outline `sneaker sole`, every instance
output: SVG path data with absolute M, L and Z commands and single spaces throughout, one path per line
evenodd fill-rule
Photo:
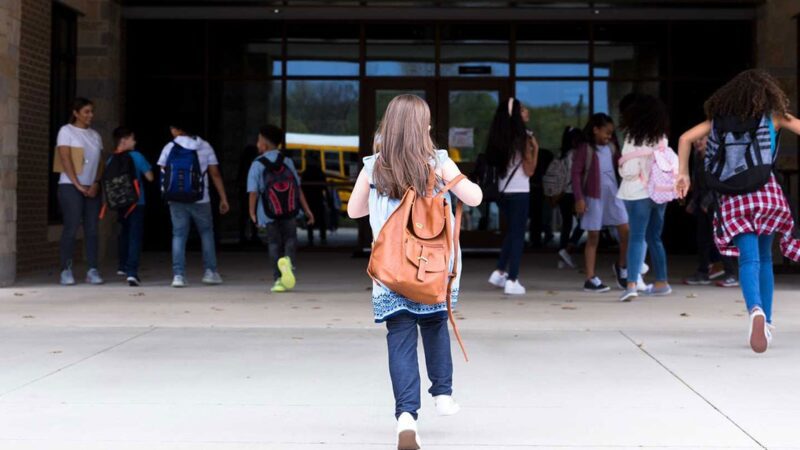
M 607 288 L 599 289 L 590 289 L 584 288 L 584 292 L 593 293 L 603 293 L 608 292 L 612 289 L 609 287 L 605 287 Z
M 711 285 L 712 282 L 710 280 L 706 282 L 692 282 L 684 280 L 684 282 L 682 282 L 686 285 L 693 286 L 706 286 Z
M 630 302 L 634 299 L 639 297 L 638 293 L 636 294 L 632 294 L 624 296 L 619 299 L 620 302 Z
M 767 350 L 768 342 L 765 332 L 765 328 L 766 324 L 764 315 L 757 315 L 752 320 L 752 327 L 750 339 L 750 345 L 752 350 L 757 353 L 763 353 Z
M 409 430 L 403 430 L 398 435 L 398 443 L 397 450 L 419 450 L 421 446 L 417 445 L 416 432 Z
M 173 284 L 175 283 L 171 284 L 171 287 L 176 288 L 184 288 L 188 286 L 187 284 Z
M 208 285 L 219 285 L 224 284 L 220 281 L 206 280 L 202 280 L 202 283 Z
M 278 262 L 278 268 L 281 273 L 281 282 L 287 290 L 294 288 L 296 284 L 296 280 L 292 270 L 291 263 L 287 259 L 281 258 Z
M 725 288 L 731 288 L 738 287 L 741 285 L 738 283 L 734 284 L 716 283 L 717 288 L 718 287 Z
M 712 281 L 717 279 L 720 278 L 725 275 L 725 272 L 723 271 L 720 272 L 711 274 L 709 274 L 709 279 L 712 280 Z

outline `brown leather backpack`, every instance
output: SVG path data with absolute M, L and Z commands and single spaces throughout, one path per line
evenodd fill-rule
M 466 177 L 462 174 L 452 180 L 434 195 L 435 175 L 432 169 L 429 174 L 427 193 L 417 193 L 413 187 L 407 189 L 398 207 L 389 217 L 374 241 L 367 271 L 370 277 L 393 291 L 417 303 L 432 305 L 446 302 L 448 314 L 456 337 L 467 361 L 467 355 L 453 316 L 451 300 L 452 284 L 458 272 L 459 250 L 458 245 L 461 225 L 462 203 L 455 199 L 455 222 L 450 223 L 448 205 L 444 195 L 454 186 Z M 453 271 L 449 271 L 451 250 L 454 257 L 452 261 Z

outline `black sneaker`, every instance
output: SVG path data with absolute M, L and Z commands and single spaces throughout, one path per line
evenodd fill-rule
M 693 275 L 685 279 L 684 280 L 684 284 L 693 286 L 704 285 L 710 285 L 711 281 L 709 276 L 710 275 L 698 272 Z
M 610 287 L 607 286 L 602 283 L 602 281 L 596 276 L 591 279 L 587 280 L 584 285 L 584 292 L 602 293 L 610 291 Z
M 620 268 L 615 262 L 612 266 L 612 271 L 613 269 L 615 279 L 619 288 L 625 290 L 627 287 L 627 270 L 624 268 Z
M 141 282 L 138 276 L 128 276 L 127 279 L 128 285 L 132 287 L 140 286 Z

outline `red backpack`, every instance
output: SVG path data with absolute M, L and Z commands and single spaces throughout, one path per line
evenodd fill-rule
M 257 160 L 264 166 L 263 181 L 264 190 L 261 194 L 261 199 L 266 216 L 275 220 L 288 219 L 296 217 L 299 211 L 299 199 L 300 191 L 298 182 L 293 172 L 284 162 L 285 158 L 281 153 L 274 162 L 269 160 L 265 155 Z

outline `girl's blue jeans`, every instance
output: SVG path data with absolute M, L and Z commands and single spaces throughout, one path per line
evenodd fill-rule
M 768 323 L 772 323 L 772 309 L 774 286 L 774 280 L 772 254 L 773 235 L 758 235 L 754 233 L 746 233 L 735 236 L 734 242 L 739 251 L 739 271 L 740 283 L 749 313 L 757 307 L 763 310 Z
M 629 281 L 636 281 L 634 274 L 640 274 L 646 253 L 649 249 L 656 281 L 661 282 L 667 282 L 667 261 L 665 249 L 661 238 L 664 222 L 666 204 L 658 204 L 647 198 L 642 200 L 624 201 L 628 215 L 630 232 L 627 258 L 628 266 Z

